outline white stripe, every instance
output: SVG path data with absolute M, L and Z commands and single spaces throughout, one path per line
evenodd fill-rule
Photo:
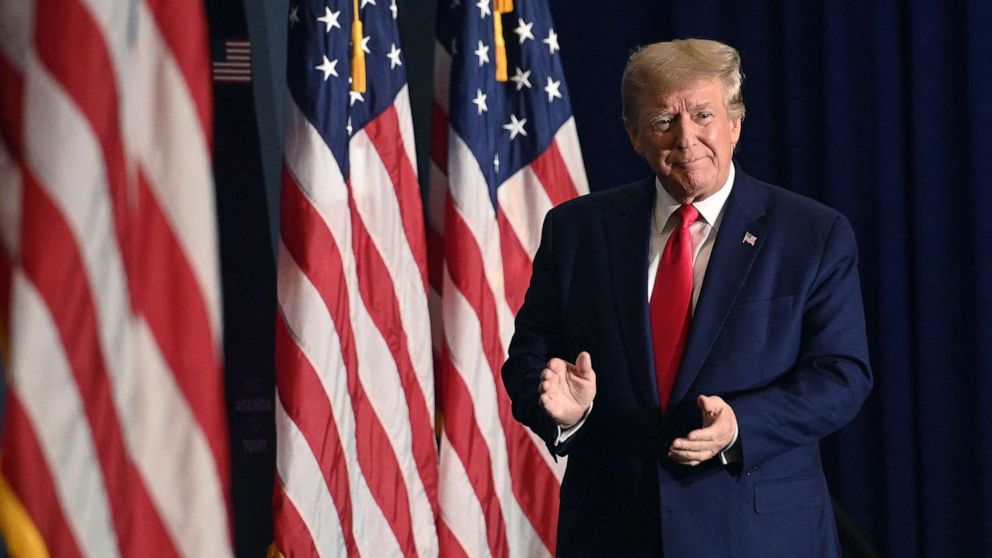
M 221 351 L 221 307 L 215 197 L 209 147 L 195 105 L 176 62 L 159 32 L 154 17 L 143 2 L 138 13 L 138 39 L 135 43 L 129 82 L 132 86 L 127 95 L 128 112 L 127 141 L 147 178 L 154 197 L 165 216 L 190 266 L 204 300 L 213 336 L 213 347 L 218 355 Z
M 43 299 L 22 272 L 15 271 L 12 283 L 12 323 L 17 325 L 12 330 L 10 349 L 10 370 L 11 388 L 25 408 L 53 479 L 62 511 L 83 556 L 118 556 L 118 547 L 107 495 L 88 422 L 80 419 L 86 415 L 58 333 Z
M 339 516 L 323 476 L 320 465 L 315 459 L 310 448 L 302 434 L 286 413 L 280 398 L 275 397 L 275 420 L 277 440 L 276 463 L 278 477 L 286 496 L 295 508 L 308 531 L 315 547 L 321 556 L 346 556 L 346 547 Z
M 589 188 L 582 157 L 574 117 L 570 117 L 556 132 L 554 140 L 557 144 L 572 182 L 576 188 L 578 195 L 583 195 L 589 193 Z
M 393 103 L 396 110 L 401 138 L 405 154 L 411 165 L 415 176 L 417 171 L 417 161 L 416 144 L 413 126 L 412 111 L 409 100 L 408 86 L 404 85 L 398 93 Z M 412 185 L 417 187 L 417 191 L 419 195 L 419 185 Z
M 491 556 L 488 541 L 486 523 L 482 508 L 461 461 L 448 440 L 447 436 L 442 434 L 440 445 L 440 468 L 446 473 L 440 478 L 439 495 L 441 518 L 469 556 Z
M 188 556 L 233 556 L 229 532 L 226 498 L 218 475 L 213 453 L 208 441 L 162 355 L 147 322 L 139 318 L 134 321 L 135 360 L 140 381 L 128 399 L 136 410 L 124 425 L 131 453 L 164 523 L 181 554 Z M 202 369 L 203 374 L 217 372 Z
M 545 214 L 553 205 L 544 187 L 530 166 L 525 166 L 508 179 L 500 188 L 497 194 L 501 210 L 532 262 L 539 245 L 541 230 Z
M 335 422 L 347 462 L 350 493 L 353 508 L 352 531 L 362 555 L 372 556 L 390 554 L 383 549 L 391 550 L 399 548 L 388 522 L 373 498 L 357 459 L 355 417 L 348 388 L 347 373 L 339 340 L 333 321 L 320 294 L 300 269 L 282 243 L 280 243 L 278 288 L 279 304 L 287 325 L 302 352 L 316 372 L 331 406 L 333 417 L 327 417 Z M 313 443 L 319 447 L 324 441 L 315 439 Z
M 430 344 L 424 334 L 429 328 L 430 318 L 427 306 L 424 282 L 404 229 L 400 207 L 386 164 L 380 157 L 365 130 L 355 133 L 350 143 L 351 165 L 351 188 L 357 210 L 388 270 L 398 304 L 403 329 L 407 336 L 409 353 L 419 385 L 427 403 L 429 415 L 434 415 L 434 402 L 432 355 Z M 405 184 L 408 189 L 416 184 Z
M 444 319 L 446 324 L 458 324 L 447 329 L 445 335 L 452 365 L 469 388 L 469 393 L 472 398 L 475 420 L 490 451 L 494 489 L 500 500 L 511 556 L 536 556 L 548 554 L 540 539 L 513 494 L 505 434 L 498 412 L 497 401 L 497 388 L 494 375 L 500 373 L 490 368 L 479 342 L 481 338 L 481 328 L 474 310 L 452 281 L 445 267 L 445 284 Z M 528 482 L 532 479 L 519 479 Z
M 88 10 L 103 39 L 103 45 L 109 57 L 114 81 L 112 87 L 117 91 L 118 99 L 122 100 L 130 86 L 128 81 L 129 77 L 127 71 L 128 61 L 134 54 L 130 51 L 129 34 L 133 32 L 132 23 L 133 2 L 123 2 L 119 0 L 79 0 Z

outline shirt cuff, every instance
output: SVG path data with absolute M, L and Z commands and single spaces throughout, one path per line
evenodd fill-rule
M 735 433 L 730 443 L 718 454 L 720 461 L 723 465 L 727 465 L 741 461 L 741 454 L 740 449 L 737 444 L 739 433 L 739 429 L 735 428 Z
M 557 436 L 555 442 L 555 446 L 561 445 L 563 443 L 573 436 L 583 425 L 592 409 L 592 402 L 583 415 L 577 423 L 566 428 L 564 428 L 560 425 L 557 426 Z

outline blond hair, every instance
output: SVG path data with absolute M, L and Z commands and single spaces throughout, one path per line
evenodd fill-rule
M 713 40 L 695 39 L 682 39 L 651 44 L 640 48 L 631 55 L 624 71 L 622 82 L 623 117 L 629 125 L 635 124 L 637 109 L 643 96 L 653 91 L 678 88 L 700 80 L 718 79 L 723 83 L 728 114 L 732 119 L 743 118 L 745 111 L 741 88 L 744 76 L 741 70 L 740 54 L 731 46 Z

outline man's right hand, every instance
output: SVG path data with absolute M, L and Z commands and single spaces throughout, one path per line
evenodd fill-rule
M 577 356 L 575 365 L 559 358 L 551 358 L 542 373 L 540 388 L 540 402 L 545 411 L 563 428 L 571 427 L 579 421 L 590 407 L 596 394 L 596 376 L 591 364 L 591 358 L 588 352 L 583 351 Z

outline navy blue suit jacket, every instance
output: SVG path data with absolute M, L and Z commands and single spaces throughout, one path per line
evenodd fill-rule
M 835 523 L 817 442 L 852 419 L 870 391 L 871 381 L 854 235 L 847 220 L 837 212 L 812 200 L 750 178 L 738 168 L 702 286 L 667 415 L 660 412 L 655 386 L 647 294 L 648 245 L 655 194 L 655 177 L 566 202 L 547 214 L 529 288 L 502 373 L 515 417 L 543 438 L 552 452 L 569 457 L 560 495 L 558 550 L 560 556 L 730 556 L 790 557 L 839 555 Z M 551 356 L 573 361 L 580 351 L 589 351 L 597 377 L 597 397 L 585 424 L 569 442 L 556 447 L 557 426 L 538 404 L 539 374 Z M 702 426 L 695 400 L 699 394 L 720 395 L 733 407 L 739 424 L 740 463 L 724 467 L 716 458 L 696 467 L 680 466 L 665 457 L 672 440 Z M 743 241 L 747 232 L 755 238 L 753 244 Z

